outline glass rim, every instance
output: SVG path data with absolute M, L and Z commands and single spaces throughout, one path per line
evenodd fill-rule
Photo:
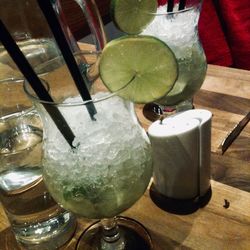
M 25 115 L 34 111 L 35 111 L 35 110 L 34 106 L 30 106 L 32 107 L 28 107 L 25 109 L 23 109 L 19 111 L 17 110 L 16 112 L 7 114 L 3 116 L 0 116 L 0 122 L 2 122 L 11 117 L 11 119 L 15 119 L 15 115 L 21 113 L 23 115 Z
M 11 82 L 16 83 L 20 83 L 24 81 L 26 79 L 24 78 L 8 77 L 9 78 L 0 79 L 0 84 L 7 83 L 13 83 Z
M 106 93 L 110 93 L 105 96 L 97 99 L 92 99 L 83 101 L 71 102 L 52 102 L 39 99 L 38 97 L 30 93 L 27 86 L 29 86 L 29 84 L 27 80 L 25 80 L 23 86 L 23 88 L 28 97 L 32 100 L 38 103 L 48 105 L 62 107 L 66 107 L 81 106 L 85 106 L 91 103 L 95 104 L 95 103 L 99 102 L 104 101 L 114 96 L 118 96 L 117 95 L 116 91 L 115 93 L 108 92 Z M 49 84 L 44 80 L 41 81 L 44 83 L 46 83 L 47 86 Z M 77 96 L 81 97 L 80 94 Z M 69 98 L 71 97 L 73 96 L 69 96 Z

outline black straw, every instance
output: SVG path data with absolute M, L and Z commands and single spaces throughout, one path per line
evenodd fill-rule
M 180 0 L 179 5 L 178 11 L 179 10 L 184 10 L 186 5 L 186 0 Z
M 168 12 L 173 12 L 174 2 L 174 0 L 168 0 L 167 11 Z
M 0 39 L 2 43 L 17 66 L 31 86 L 39 98 L 39 99 L 50 102 L 53 102 L 53 100 L 42 83 L 25 57 L 19 48 L 6 28 L 1 19 L 0 22 Z M 75 137 L 72 131 L 68 125 L 64 118 L 56 106 L 52 105 L 47 105 L 43 104 L 45 108 L 51 117 L 57 127 L 71 147 L 73 147 L 72 144 Z
M 73 54 L 72 53 L 69 45 L 55 13 L 52 5 L 50 1 L 51 0 L 38 0 L 38 3 L 49 25 L 57 43 L 60 49 L 64 59 L 67 65 L 73 79 L 82 98 L 84 102 L 85 101 L 91 100 L 91 97 L 88 90 L 87 85 L 87 79 L 85 75 L 83 76 L 80 71 L 76 62 Z M 95 120 L 94 116 L 97 112 L 93 103 L 94 102 L 91 102 L 86 105 L 90 116 L 92 120 Z

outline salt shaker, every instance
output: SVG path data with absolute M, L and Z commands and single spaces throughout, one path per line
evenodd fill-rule
M 211 143 L 211 120 L 212 116 L 211 111 L 198 109 L 181 112 L 164 119 L 163 121 L 156 121 L 149 127 L 148 132 L 151 142 L 153 151 L 154 169 L 154 175 L 153 184 L 151 187 L 151 197 L 155 203 L 166 210 L 177 213 L 189 213 L 194 211 L 205 204 L 209 199 L 211 195 L 210 178 L 210 165 Z

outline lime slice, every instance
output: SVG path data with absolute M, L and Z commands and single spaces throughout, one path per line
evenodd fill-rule
M 137 34 L 141 33 L 144 28 L 151 22 L 154 17 L 151 13 L 155 13 L 157 9 L 157 4 L 158 6 L 157 0 L 112 0 L 111 5 L 111 16 L 116 26 L 122 31 L 129 34 Z
M 169 92 L 172 88 L 178 76 L 178 68 L 176 59 L 173 53 L 167 45 L 158 39 L 151 36 L 123 36 L 123 37 L 113 40 L 106 45 L 102 53 L 99 66 L 100 76 L 103 82 L 111 92 L 116 92 L 119 96 L 137 103 L 146 103 L 151 102 L 160 98 Z

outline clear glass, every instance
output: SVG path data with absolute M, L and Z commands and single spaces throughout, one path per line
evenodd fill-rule
M 94 0 L 74 0 L 79 6 L 81 9 L 85 17 L 91 31 L 93 42 L 96 46 L 96 50 L 100 51 L 102 50 L 106 43 L 106 35 L 104 29 L 103 22 L 96 4 Z M 61 0 L 51 0 L 51 1 L 58 16 L 61 26 L 62 27 L 67 38 L 72 47 L 73 52 L 79 52 L 79 48 L 68 26 L 62 7 Z
M 74 216 L 57 205 L 50 195 L 43 182 L 41 165 L 42 153 L 42 140 L 43 132 L 42 123 L 39 115 L 23 91 L 23 80 L 9 80 L 0 83 L 0 199 L 11 226 L 11 228 L 18 242 L 26 249 L 54 249 L 59 247 L 71 238 L 75 229 L 76 221 Z
M 40 64 L 58 56 L 60 52 L 54 40 L 53 36 L 39 7 L 36 1 L 32 0 L 0 0 L 0 13 L 1 19 L 22 51 L 28 60 L 30 64 L 34 67 Z M 9 78 L 14 79 L 23 78 L 22 75 L 1 43 L 0 44 L 0 71 L 1 73 L 0 80 Z
M 92 101 L 82 101 L 65 66 L 64 66 L 41 77 L 47 82 L 52 97 L 55 103 L 50 103 L 39 100 L 35 97 L 27 82 L 25 84 L 25 90 L 34 102 L 42 118 L 44 126 L 44 139 L 43 176 L 49 191 L 55 200 L 64 208 L 82 217 L 96 219 L 101 219 L 101 223 L 98 222 L 86 231 L 78 244 L 79 249 L 84 249 L 87 245 L 93 249 L 124 249 L 129 244 L 136 244 L 142 242 L 141 238 L 149 236 L 139 236 L 139 231 L 145 232 L 145 229 L 135 230 L 134 243 L 130 242 L 129 233 L 124 232 L 126 228 L 131 231 L 131 227 L 127 220 L 113 218 L 133 205 L 144 193 L 149 183 L 152 173 L 152 167 L 151 148 L 148 137 L 139 124 L 135 113 L 133 104 L 120 98 L 115 94 L 110 94 L 104 86 L 98 76 L 98 60 L 99 54 L 92 53 L 88 55 L 85 53 L 84 57 L 88 60 L 86 77 L 92 82 L 91 93 Z M 46 111 L 47 107 L 53 107 L 60 111 L 75 136 L 72 146 L 68 143 Z M 97 113 L 92 120 L 87 107 L 91 104 L 95 106 Z M 53 60 L 40 67 L 49 67 Z M 150 244 L 144 244 L 149 250 Z M 141 227 L 138 223 L 131 223 L 135 225 Z
M 33 0 L 0 0 L 0 15 L 1 19 L 24 54 L 33 68 L 35 68 L 37 73 L 40 74 L 45 73 L 37 70 L 37 66 L 43 63 L 59 56 L 61 53 L 57 45 L 53 35 L 38 5 L 37 1 Z M 104 32 L 103 24 L 98 10 L 93 0 L 75 0 L 79 5 L 85 15 L 91 30 L 93 39 L 93 42 L 98 50 L 102 49 L 106 43 L 106 36 Z M 0 82 L 9 79 L 22 79 L 23 77 L 21 73 L 1 43 L 0 44 Z M 53 7 L 58 17 L 66 38 L 68 41 L 73 53 L 81 52 L 80 51 L 79 47 L 68 25 L 63 12 L 60 0 L 52 0 Z M 79 63 L 80 70 L 83 70 L 84 58 Z M 51 65 L 52 69 L 59 66 L 61 65 Z
M 107 41 L 107 38 L 104 29 L 101 16 L 94 0 L 75 0 L 81 8 L 84 14 L 90 28 L 94 42 L 96 45 L 96 50 L 101 51 L 104 47 Z
M 168 12 L 168 5 L 160 6 L 159 5 L 156 13 L 149 13 L 152 17 L 152 21 L 144 30 L 142 34 L 155 36 L 156 37 L 167 44 L 171 48 L 175 55 L 177 60 L 179 73 L 178 78 L 173 87 L 172 90 L 160 99 L 155 101 L 155 105 L 150 104 L 145 107 L 153 112 L 166 113 L 193 108 L 192 103 L 192 98 L 196 92 L 200 89 L 205 77 L 207 68 L 206 58 L 201 44 L 199 38 L 197 29 L 202 2 L 197 0 L 189 0 L 183 9 L 179 11 L 179 1 L 175 2 L 172 12 Z M 148 111 L 148 116 L 154 119 L 155 116 Z M 147 116 L 147 111 L 143 111 Z

